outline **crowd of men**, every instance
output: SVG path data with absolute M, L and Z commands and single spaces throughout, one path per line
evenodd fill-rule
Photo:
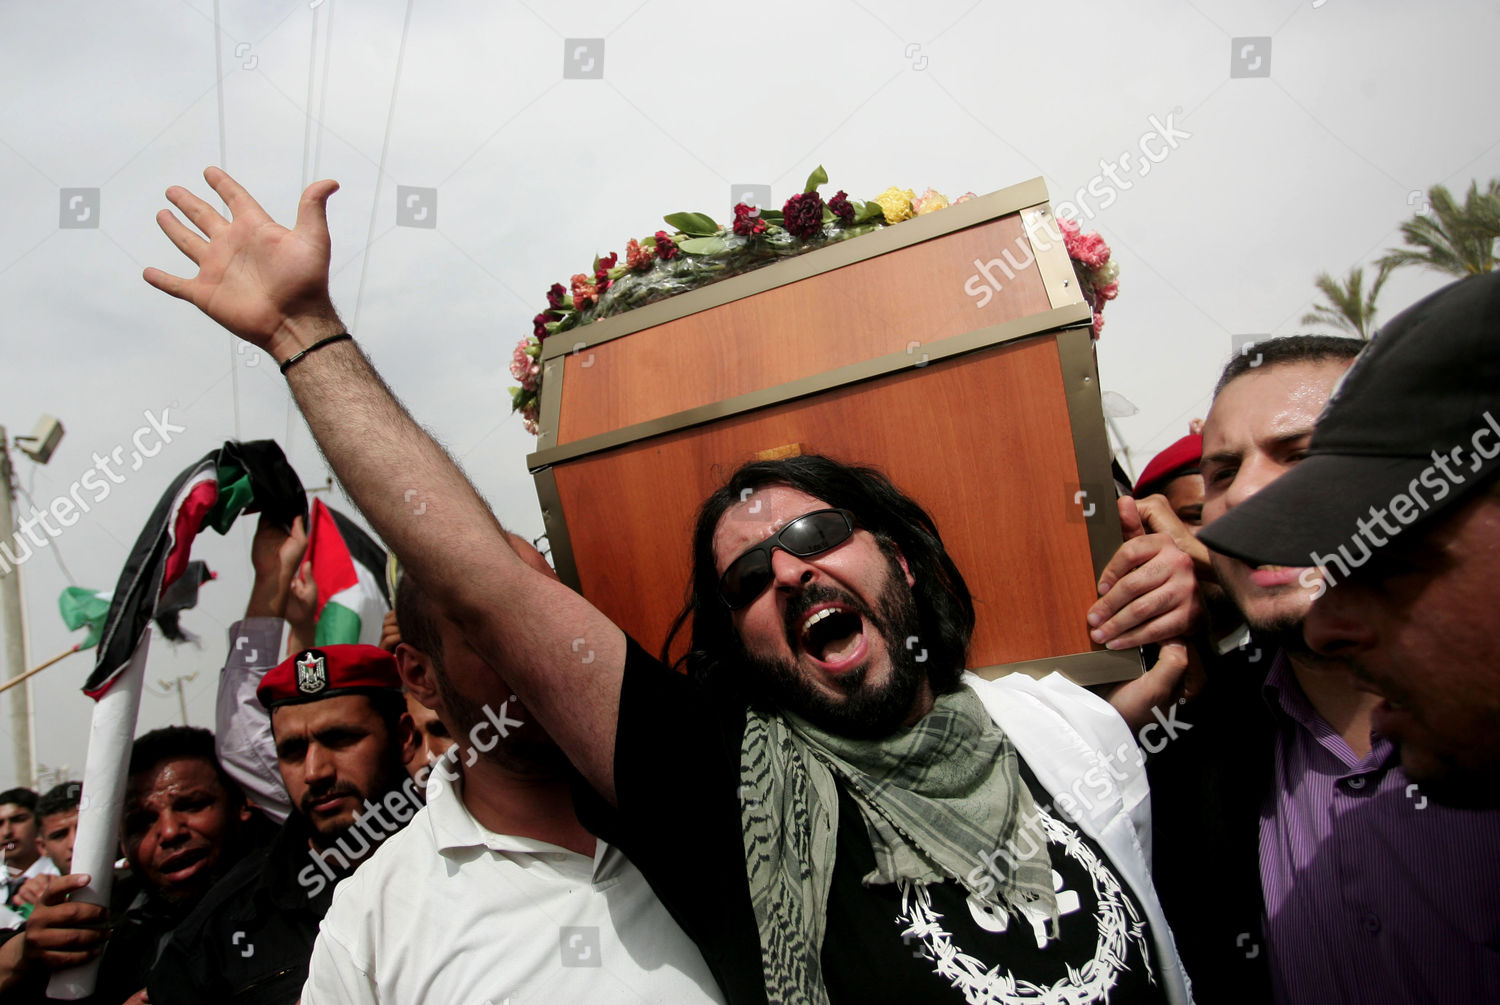
M 1099 644 L 1145 644 L 1153 664 L 1140 678 L 1100 695 L 1057 676 L 983 679 L 965 670 L 975 605 L 928 512 L 877 470 L 815 455 L 745 464 L 705 501 L 693 532 L 687 659 L 668 667 L 563 584 L 533 547 L 502 529 L 452 460 L 402 409 L 346 332 L 327 296 L 329 182 L 307 189 L 293 230 L 279 228 L 227 174 L 208 171 L 229 218 L 180 187 L 167 195 L 197 231 L 163 211 L 162 229 L 199 269 L 193 280 L 147 269 L 146 279 L 273 355 L 338 478 L 405 567 L 382 646 L 314 646 L 301 521 L 257 529 L 247 617 L 232 628 L 214 732 L 174 727 L 142 735 L 132 751 L 122 843 L 127 870 L 108 910 L 68 900 L 88 879 L 69 872 L 78 787 L 0 793 L 11 927 L 0 947 L 0 1001 L 41 1001 L 48 974 L 102 956 L 96 1002 L 835 1002 L 839 1001 L 1396 1003 L 1500 1001 L 1500 676 L 1484 636 L 1500 611 L 1480 577 L 1500 552 L 1500 275 L 1475 276 L 1439 291 L 1395 318 L 1372 342 L 1311 335 L 1268 340 L 1227 364 L 1203 424 L 1152 462 L 1119 507 L 1126 540 L 1105 567 L 1096 603 L 1078 612 Z M 424 484 L 427 513 L 410 520 L 400 487 Z

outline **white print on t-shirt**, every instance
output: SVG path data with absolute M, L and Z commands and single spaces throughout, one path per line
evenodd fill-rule
M 952 944 L 950 934 L 941 926 L 941 915 L 933 911 L 927 885 L 904 880 L 897 881 L 902 894 L 903 941 L 910 937 L 920 940 L 922 953 L 935 963 L 935 973 L 963 992 L 967 1005 L 1076 1005 L 1087 1002 L 1107 1002 L 1133 942 L 1144 963 L 1148 980 L 1155 985 L 1145 938 L 1145 925 L 1113 874 L 1076 832 L 1039 808 L 1038 817 L 1051 848 L 1059 848 L 1088 872 L 1098 906 L 1094 914 L 1098 935 L 1093 956 L 1080 967 L 1066 966 L 1067 975 L 1049 987 L 1018 979 L 1008 970 L 1002 973 L 999 965 L 990 967 Z M 1063 890 L 1059 900 L 1059 915 L 1078 910 L 1077 893 Z M 1060 888 L 1060 878 L 1054 871 L 1054 883 Z M 1064 911 L 1065 904 L 1072 904 L 1072 910 Z
M 994 933 L 1002 933 L 1008 929 L 1010 913 L 977 901 L 971 893 L 966 901 L 972 918 L 977 926 Z M 1081 910 L 1081 902 L 1077 892 L 1063 889 L 1063 877 L 1055 870 L 1051 871 L 1059 918 Z M 1047 929 L 1047 916 L 1040 911 L 1026 910 L 1028 919 L 1032 925 L 1038 948 L 1044 948 L 1048 940 Z

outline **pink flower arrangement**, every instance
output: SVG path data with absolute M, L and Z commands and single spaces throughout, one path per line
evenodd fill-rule
M 1079 222 L 1057 215 L 1056 220 L 1063 236 L 1068 255 L 1075 262 L 1086 298 L 1093 309 L 1093 326 L 1096 339 L 1103 328 L 1102 306 L 1105 302 L 1116 298 L 1119 291 L 1118 277 L 1119 273 L 1118 265 L 1111 261 L 1111 249 L 1097 232 L 1083 233 Z
M 1078 261 L 1091 270 L 1100 269 L 1110 260 L 1110 249 L 1098 233 L 1082 233 L 1079 223 L 1065 217 L 1057 217 L 1069 256 Z
M 520 383 L 524 390 L 533 391 L 539 387 L 541 368 L 537 359 L 540 349 L 540 342 L 534 336 L 520 340 L 514 350 L 510 370 L 512 377 Z

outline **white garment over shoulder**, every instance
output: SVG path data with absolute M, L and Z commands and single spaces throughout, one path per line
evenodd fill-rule
M 720 1002 L 724 1001 L 702 956 L 654 895 L 640 872 L 617 850 L 600 841 L 594 859 L 544 842 L 490 832 L 479 825 L 461 802 L 459 786 L 434 769 L 427 784 L 427 805 L 336 888 L 329 912 L 321 924 L 301 998 L 302 1005 L 427 1002 L 448 1005 L 504 1005 L 508 1003 L 669 1003 Z
M 1151 839 L 1150 801 L 1143 756 L 1123 719 L 1109 703 L 1054 672 L 1038 680 L 1017 672 L 991 682 L 967 672 L 963 681 L 975 690 L 1051 798 L 1050 804 L 1100 845 L 1145 912 L 1153 938 L 1156 960 L 1169 1000 L 1175 1005 L 1191 1003 L 1192 996 L 1173 937 L 1153 886 L 1150 873 Z M 1036 794 L 1038 805 L 1048 802 L 1040 792 Z

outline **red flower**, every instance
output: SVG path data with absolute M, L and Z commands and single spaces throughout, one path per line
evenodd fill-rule
M 783 212 L 784 216 L 783 223 L 787 231 L 800 238 L 806 240 L 820 233 L 822 229 L 823 200 L 817 192 L 812 192 L 795 195 L 784 204 Z
M 572 276 L 572 293 L 575 309 L 581 312 L 587 308 L 590 304 L 597 300 L 599 292 L 594 283 L 590 282 L 588 275 L 580 273 Z
M 609 280 L 608 273 L 616 264 L 618 259 L 618 253 L 610 253 L 609 255 L 598 259 L 594 277 L 602 284 L 607 284 Z M 601 285 L 601 292 L 604 287 Z
M 568 291 L 559 283 L 554 283 L 549 290 L 547 296 L 549 307 L 554 309 L 558 309 L 562 308 L 564 298 Z
M 839 190 L 828 202 L 828 208 L 846 225 L 852 224 L 855 216 L 855 210 L 850 203 L 844 190 Z
M 628 268 L 642 271 L 650 268 L 655 256 L 655 251 L 651 246 L 642 247 L 636 239 L 628 240 L 626 251 Z
M 758 209 L 742 203 L 734 207 L 735 220 L 733 226 L 733 233 L 742 236 L 755 236 L 764 233 L 766 229 L 765 221 L 760 219 Z
M 546 325 L 550 319 L 546 311 L 535 316 L 533 320 L 534 326 L 534 335 L 540 340 L 544 340 L 549 333 L 547 332 Z
M 657 255 L 663 260 L 670 260 L 679 256 L 680 250 L 670 236 L 664 231 L 658 230 L 655 235 Z

